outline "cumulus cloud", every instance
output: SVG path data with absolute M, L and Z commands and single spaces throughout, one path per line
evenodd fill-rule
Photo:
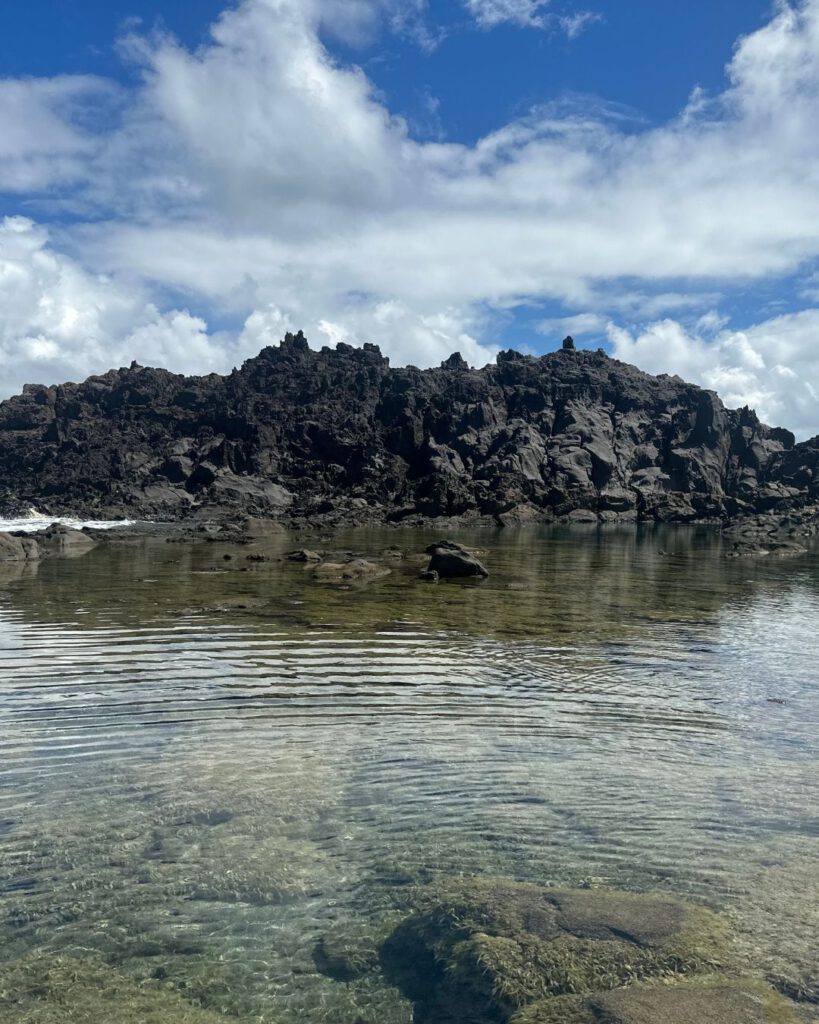
M 368 341 L 378 343 L 395 364 L 435 365 L 457 349 L 468 360 L 480 366 L 494 358 L 498 348 L 481 345 L 471 333 L 479 322 L 473 313 L 451 309 L 422 313 L 394 300 L 372 304 L 360 299 L 339 307 L 328 299 L 325 318 L 292 296 L 297 317 L 271 303 L 253 310 L 238 333 L 211 332 L 206 321 L 185 309 L 160 310 L 150 298 L 150 289 L 133 278 L 88 273 L 78 262 L 53 248 L 47 230 L 25 217 L 9 217 L 0 221 L 0 358 L 6 393 L 12 393 L 31 381 L 58 383 L 136 361 L 189 373 L 226 372 L 267 345 L 277 345 L 287 331 L 303 328 L 315 348 L 340 341 L 360 345 Z
M 326 32 L 361 41 L 400 11 L 392 0 L 340 4 L 330 0 L 243 0 L 217 20 L 208 44 L 190 52 L 168 36 L 133 37 L 123 46 L 142 78 L 126 98 L 112 89 L 106 112 L 95 114 L 89 98 L 103 87 L 86 78 L 4 83 L 10 100 L 0 107 L 0 138 L 12 151 L 0 187 L 30 197 L 45 189 L 69 219 L 49 241 L 30 222 L 25 231 L 34 246 L 17 266 L 28 283 L 0 314 L 0 337 L 7 355 L 1 390 L 17 386 L 22 369 L 10 370 L 9 353 L 34 376 L 55 365 L 102 369 L 131 344 L 155 351 L 178 369 L 232 360 L 286 324 L 307 329 L 316 345 L 333 336 L 376 341 L 398 361 L 437 362 L 456 347 L 475 363 L 492 357 L 492 310 L 508 311 L 520 303 L 559 302 L 570 315 L 592 314 L 628 327 L 611 341 L 651 369 L 676 323 L 679 364 L 693 380 L 718 373 L 727 395 L 757 394 L 766 416 L 796 425 L 797 407 L 780 401 L 771 376 L 816 379 L 807 319 L 776 358 L 753 330 L 744 332 L 766 369 L 749 367 L 747 352 L 713 319 L 692 327 L 662 317 L 706 316 L 730 290 L 795 274 L 819 255 L 819 0 L 780 5 L 767 26 L 737 42 L 724 91 L 711 97 L 697 90 L 681 115 L 660 126 L 643 125 L 604 105 L 581 100 L 544 105 L 471 145 L 419 139 L 389 108 L 361 69 L 335 60 L 321 40 Z M 534 0 L 468 0 L 476 20 L 532 22 L 558 11 Z M 78 325 L 61 338 L 59 315 L 67 281 Z M 231 336 L 207 334 L 201 315 L 246 324 Z M 43 130 L 28 131 L 14 99 L 22 96 Z M 418 0 L 406 8 L 420 18 L 427 6 Z M 806 302 L 816 286 L 805 278 Z M 806 430 L 811 414 L 797 412 Z
M 19 390 L 27 382 L 59 383 L 130 362 L 135 357 L 139 362 L 193 372 L 229 369 L 231 348 L 208 336 L 206 323 L 183 309 L 160 312 L 140 286 L 87 272 L 77 262 L 51 248 L 47 231 L 26 218 L 13 217 L 0 220 L 0 361 L 6 392 Z
M 819 396 L 819 309 L 811 309 L 770 319 L 743 331 L 722 329 L 714 336 L 707 336 L 719 321 L 712 318 L 700 322 L 700 331 L 687 330 L 679 322 L 668 319 L 651 324 L 639 333 L 632 333 L 612 323 L 607 328 L 615 357 L 637 364 L 650 372 L 677 374 L 685 379 L 717 391 L 729 407 L 749 406 L 756 409 L 762 419 L 773 424 L 787 423 L 802 439 L 816 433 Z
M 342 323 L 322 319 L 317 326 L 330 344 L 342 341 L 358 345 L 369 340 L 377 340 L 383 352 L 397 365 L 413 364 L 423 366 L 435 365 L 457 350 L 469 364 L 481 366 L 490 361 L 497 355 L 498 347 L 481 344 L 471 332 L 475 330 L 476 318 L 457 309 L 441 310 L 426 314 L 418 312 L 395 300 L 379 302 L 376 306 L 364 305 L 355 310 L 342 310 Z

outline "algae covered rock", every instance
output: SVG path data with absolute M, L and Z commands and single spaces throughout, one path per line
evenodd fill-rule
M 719 964 L 726 948 L 726 930 L 721 920 L 709 911 L 666 896 L 638 895 L 602 889 L 565 891 L 496 879 L 442 881 L 415 891 L 413 913 L 399 925 L 380 949 L 385 974 L 415 1001 L 419 1020 L 434 1023 L 464 1019 L 503 1023 L 519 1008 L 552 997 L 614 989 L 636 981 L 710 969 Z
M 512 1017 L 510 1024 L 797 1024 L 798 1019 L 791 1004 L 768 986 L 754 979 L 733 979 L 706 977 L 669 984 L 638 985 L 587 997 L 565 997 L 548 999 L 529 1006 Z
M 364 582 L 385 577 L 391 575 L 392 570 L 384 565 L 363 558 L 352 558 L 342 562 L 324 562 L 314 568 L 314 575 L 317 579 L 329 582 Z
M 340 981 L 350 981 L 379 969 L 381 946 L 389 936 L 398 921 L 388 916 L 373 922 L 368 920 L 354 922 L 346 921 L 327 931 L 316 945 L 313 955 L 314 962 L 322 974 Z
M 48 955 L 34 955 L 18 960 L 0 963 L 0 1021 L 18 1024 L 64 1024 L 74 1021 L 84 1024 L 220 1024 L 224 1024 L 225 1017 L 197 1007 L 174 992 L 138 983 L 111 969 L 98 959 Z

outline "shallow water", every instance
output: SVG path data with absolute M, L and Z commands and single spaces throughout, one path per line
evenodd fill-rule
M 421 584 L 416 560 L 395 561 L 392 576 L 353 589 L 318 583 L 309 568 L 275 560 L 282 550 L 302 544 L 374 555 L 393 544 L 417 554 L 431 538 L 419 532 L 375 531 L 286 540 L 253 549 L 148 540 L 0 571 L 0 961 L 69 956 L 174 994 L 231 1021 L 410 1022 L 412 1010 L 400 994 L 377 976 L 343 985 L 316 970 L 315 945 L 328 930 L 366 927 L 398 912 L 406 884 L 452 874 L 493 874 L 559 885 L 607 885 L 677 894 L 727 913 L 736 931 L 736 967 L 770 978 L 788 992 L 819 998 L 815 950 L 819 924 L 819 668 L 819 558 L 742 560 L 722 559 L 719 538 L 695 529 L 577 529 L 464 534 L 458 538 L 483 550 L 492 576 L 482 583 Z M 247 561 L 253 550 L 269 555 L 267 562 Z

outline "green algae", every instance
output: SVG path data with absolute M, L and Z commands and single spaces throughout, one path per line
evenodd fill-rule
M 0 963 L 0 1021 L 10 1024 L 176 1024 L 224 1024 L 225 1017 L 192 1005 L 178 994 L 152 985 L 141 985 L 111 969 L 98 959 L 36 954 L 20 960 Z
M 381 948 L 400 922 L 402 916 L 399 911 L 374 918 L 358 918 L 353 921 L 346 921 L 326 931 L 321 937 L 314 950 L 314 958 L 317 968 L 324 974 L 339 981 L 351 981 L 378 970 L 380 966 Z
M 666 984 L 640 985 L 603 994 L 549 998 L 529 1005 L 512 1016 L 509 1024 L 798 1024 L 799 1019 L 794 1006 L 770 987 L 757 979 L 705 976 Z
M 708 910 L 665 896 L 640 895 L 602 889 L 573 891 L 545 889 L 536 885 L 495 878 L 443 879 L 406 895 L 412 911 L 381 947 L 381 960 L 387 976 L 419 1005 L 419 1018 L 434 1024 L 453 1018 L 456 1007 L 467 1008 L 476 1020 L 505 1021 L 516 1009 L 545 998 L 611 989 L 648 978 L 672 977 L 713 968 L 726 958 L 729 944 L 725 922 Z

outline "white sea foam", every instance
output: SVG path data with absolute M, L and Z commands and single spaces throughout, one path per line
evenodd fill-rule
M 57 523 L 77 529 L 88 527 L 98 529 L 113 529 L 118 527 L 134 525 L 136 520 L 118 520 L 114 521 L 102 520 L 87 520 L 71 517 L 48 516 L 39 513 L 35 510 L 30 510 L 29 514 L 24 517 L 8 519 L 0 518 L 0 532 L 18 532 L 35 533 L 46 529 L 53 524 Z

